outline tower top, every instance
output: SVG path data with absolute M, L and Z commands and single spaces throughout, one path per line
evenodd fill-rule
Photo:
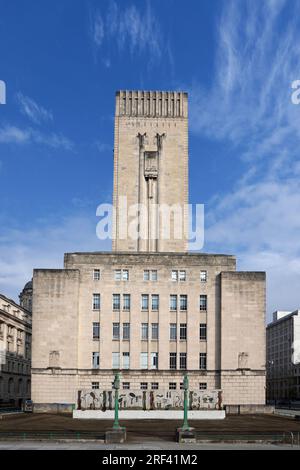
M 116 105 L 115 116 L 156 118 L 188 118 L 188 93 L 181 91 L 167 91 L 121 90 L 116 92 Z

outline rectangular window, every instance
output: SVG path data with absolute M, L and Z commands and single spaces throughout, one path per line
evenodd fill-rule
M 122 271 L 122 280 L 124 281 L 128 281 L 129 279 L 129 270 L 125 269 L 123 270 Z
M 99 281 L 100 279 L 100 269 L 94 269 L 93 274 L 93 278 L 95 281 Z
M 157 311 L 159 308 L 159 295 L 155 294 L 153 294 L 152 297 L 152 309 L 153 311 Z
M 148 354 L 147 352 L 144 352 L 140 353 L 140 368 L 143 369 L 147 369 L 148 367 Z
M 207 309 L 207 295 L 200 295 L 200 311 L 206 311 Z
M 200 282 L 206 282 L 207 280 L 207 271 L 200 271 Z
M 187 309 L 187 295 L 180 295 L 180 310 L 186 311 Z
M 170 382 L 169 385 L 169 390 L 176 390 L 176 388 L 177 384 L 174 382 Z
M 142 294 L 141 300 L 142 304 L 142 310 L 146 311 L 147 310 L 149 309 L 149 295 L 147 294 Z
M 93 322 L 93 338 L 94 340 L 98 340 L 100 337 L 100 323 L 98 322 Z
M 180 382 L 180 390 L 183 390 L 184 389 L 184 385 L 183 382 Z
M 202 370 L 206 370 L 207 366 L 207 357 L 206 353 L 200 353 L 199 356 L 199 369 Z
M 176 341 L 177 339 L 177 324 L 175 323 L 171 323 L 170 326 L 170 341 Z
M 151 385 L 151 389 L 154 390 L 158 390 L 159 386 L 159 383 L 157 382 L 152 382 Z
M 156 352 L 151 352 L 151 369 L 158 369 L 158 353 Z
M 141 339 L 144 340 L 148 340 L 148 323 L 142 323 L 141 326 Z
M 100 294 L 98 293 L 94 293 L 93 296 L 93 310 L 100 310 Z
M 130 382 L 123 382 L 122 384 L 122 388 L 125 390 L 129 390 L 130 388 Z
M 112 355 L 112 368 L 115 369 L 119 369 L 120 367 L 120 353 L 118 352 L 113 352 Z
M 186 281 L 186 271 L 184 270 L 180 270 L 179 273 L 179 281 Z
M 205 383 L 201 382 L 200 384 L 199 382 L 199 390 L 206 390 L 207 388 L 207 383 Z
M 151 280 L 153 281 L 157 281 L 158 277 L 157 274 L 157 270 L 151 270 Z
M 120 281 L 122 277 L 122 270 L 118 269 L 116 270 L 115 271 L 115 279 L 116 281 Z
M 123 340 L 130 340 L 130 323 L 123 323 Z
M 93 352 L 92 355 L 92 365 L 93 369 L 98 369 L 100 364 L 100 356 L 99 352 Z
M 119 340 L 120 338 L 120 323 L 113 323 L 113 340 Z
M 169 363 L 170 369 L 174 369 L 173 370 L 177 368 L 177 353 L 170 353 L 169 358 Z
M 186 342 L 187 336 L 187 325 L 186 323 L 184 324 L 181 323 L 180 326 L 180 340 L 185 340 Z
M 159 338 L 159 327 L 158 323 L 152 323 L 151 328 L 152 332 L 151 332 L 152 334 L 152 338 L 150 339 L 154 340 L 158 340 Z
M 206 340 L 207 338 L 207 325 L 205 324 L 200 324 L 199 332 L 199 336 L 200 340 Z
M 120 309 L 120 294 L 113 294 L 113 311 L 119 311 Z
M 123 359 L 123 369 L 129 369 L 130 367 L 130 353 L 128 352 L 124 352 L 122 353 Z
M 123 310 L 125 311 L 129 311 L 130 309 L 130 294 L 123 294 Z
M 171 275 L 172 282 L 173 281 L 178 281 L 178 271 L 176 270 L 172 270 Z
M 140 389 L 143 390 L 147 390 L 148 388 L 148 383 L 146 382 L 141 382 L 140 385 Z
M 187 354 L 185 353 L 180 353 L 180 358 L 179 356 L 180 362 L 180 369 L 186 369 L 187 367 Z
M 99 388 L 99 382 L 92 382 L 92 389 L 94 390 L 98 390 Z
M 177 309 L 177 295 L 170 295 L 170 310 L 172 311 L 176 311 Z
M 144 270 L 144 278 L 143 276 L 144 281 L 149 281 L 150 279 L 150 271 L 148 270 Z

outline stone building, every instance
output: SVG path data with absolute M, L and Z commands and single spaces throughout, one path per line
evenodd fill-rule
M 188 202 L 188 111 L 187 94 L 179 92 L 120 92 L 116 95 L 114 167 L 114 191 L 113 252 L 66 253 L 64 260 L 64 268 L 56 270 L 40 269 L 33 271 L 33 339 L 32 396 L 36 411 L 57 409 L 57 405 L 71 405 L 76 403 L 78 391 L 84 389 L 107 389 L 111 387 L 115 371 L 121 369 L 123 389 L 145 389 L 180 390 L 184 372 L 189 374 L 191 389 L 203 390 L 222 389 L 223 402 L 228 405 L 253 404 L 264 405 L 265 399 L 265 272 L 237 272 L 235 256 L 218 254 L 188 253 L 187 221 L 185 207 Z M 169 209 L 169 236 L 166 236 L 166 215 L 165 208 Z M 135 222 L 134 234 L 128 229 Z M 138 211 L 131 211 L 137 205 Z
M 277 400 L 300 399 L 300 310 L 292 311 L 277 311 L 273 313 L 273 321 L 267 325 L 267 334 L 266 338 L 267 344 L 267 399 L 272 400 Z
M 27 310 L 1 294 L 0 295 L 0 407 L 8 404 L 16 406 L 21 406 L 25 399 L 29 399 L 31 392 L 31 380 L 30 376 L 31 356 L 31 340 L 32 320 L 31 313 Z

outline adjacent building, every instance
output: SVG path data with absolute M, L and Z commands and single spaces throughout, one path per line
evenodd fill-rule
M 25 399 L 29 399 L 31 394 L 31 347 L 32 317 L 30 311 L 19 305 L 12 300 L 0 294 L 0 406 L 12 405 L 15 406 L 21 406 Z
M 277 400 L 300 399 L 300 310 L 292 311 L 277 311 L 273 313 L 273 320 L 267 327 L 267 396 L 268 400 Z
M 233 405 L 253 404 L 264 405 L 265 398 L 265 272 L 237 272 L 235 257 L 230 255 L 197 253 L 188 253 L 187 214 L 184 208 L 188 202 L 188 107 L 187 94 L 182 92 L 119 91 L 116 97 L 114 165 L 114 191 L 113 252 L 65 253 L 64 269 L 34 269 L 33 284 L 33 319 L 32 397 L 35 411 L 57 410 L 57 404 L 72 406 L 77 402 L 78 391 L 89 389 L 111 389 L 115 370 L 121 370 L 123 390 L 172 390 L 181 388 L 184 374 L 188 371 L 191 389 L 202 390 L 222 389 L 224 404 Z M 165 228 L 168 209 L 170 213 L 168 237 Z

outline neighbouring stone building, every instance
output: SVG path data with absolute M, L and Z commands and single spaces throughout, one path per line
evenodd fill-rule
M 292 312 L 288 311 L 277 311 L 273 313 L 273 321 L 267 325 L 267 330 L 267 396 L 268 400 L 277 400 L 300 399 L 300 309 Z
M 64 269 L 34 269 L 33 284 L 33 336 L 32 397 L 36 411 L 56 409 L 58 405 L 69 407 L 76 404 L 78 391 L 85 389 L 111 389 L 115 371 L 121 369 L 123 390 L 180 390 L 184 373 L 189 373 L 191 390 L 222 390 L 223 403 L 227 405 L 264 405 L 265 399 L 265 272 L 237 272 L 235 256 L 219 254 L 189 253 L 187 236 L 174 236 L 174 228 L 186 228 L 187 216 L 184 211 L 179 223 L 174 214 L 170 216 L 170 238 L 163 236 L 164 217 L 160 211 L 160 205 L 184 208 L 188 201 L 188 111 L 187 94 L 179 92 L 148 92 L 120 91 L 116 96 L 114 167 L 114 196 L 113 251 L 107 252 L 65 253 Z M 132 237 L 126 229 L 130 225 L 132 214 L 129 208 L 136 204 L 144 206 L 147 210 L 138 212 L 138 237 Z
M 32 319 L 31 312 L 17 304 L 0 293 L 0 406 L 12 405 L 17 406 L 21 406 L 25 399 L 30 399 L 31 389 L 31 379 L 30 375 L 31 359 L 31 341 Z

